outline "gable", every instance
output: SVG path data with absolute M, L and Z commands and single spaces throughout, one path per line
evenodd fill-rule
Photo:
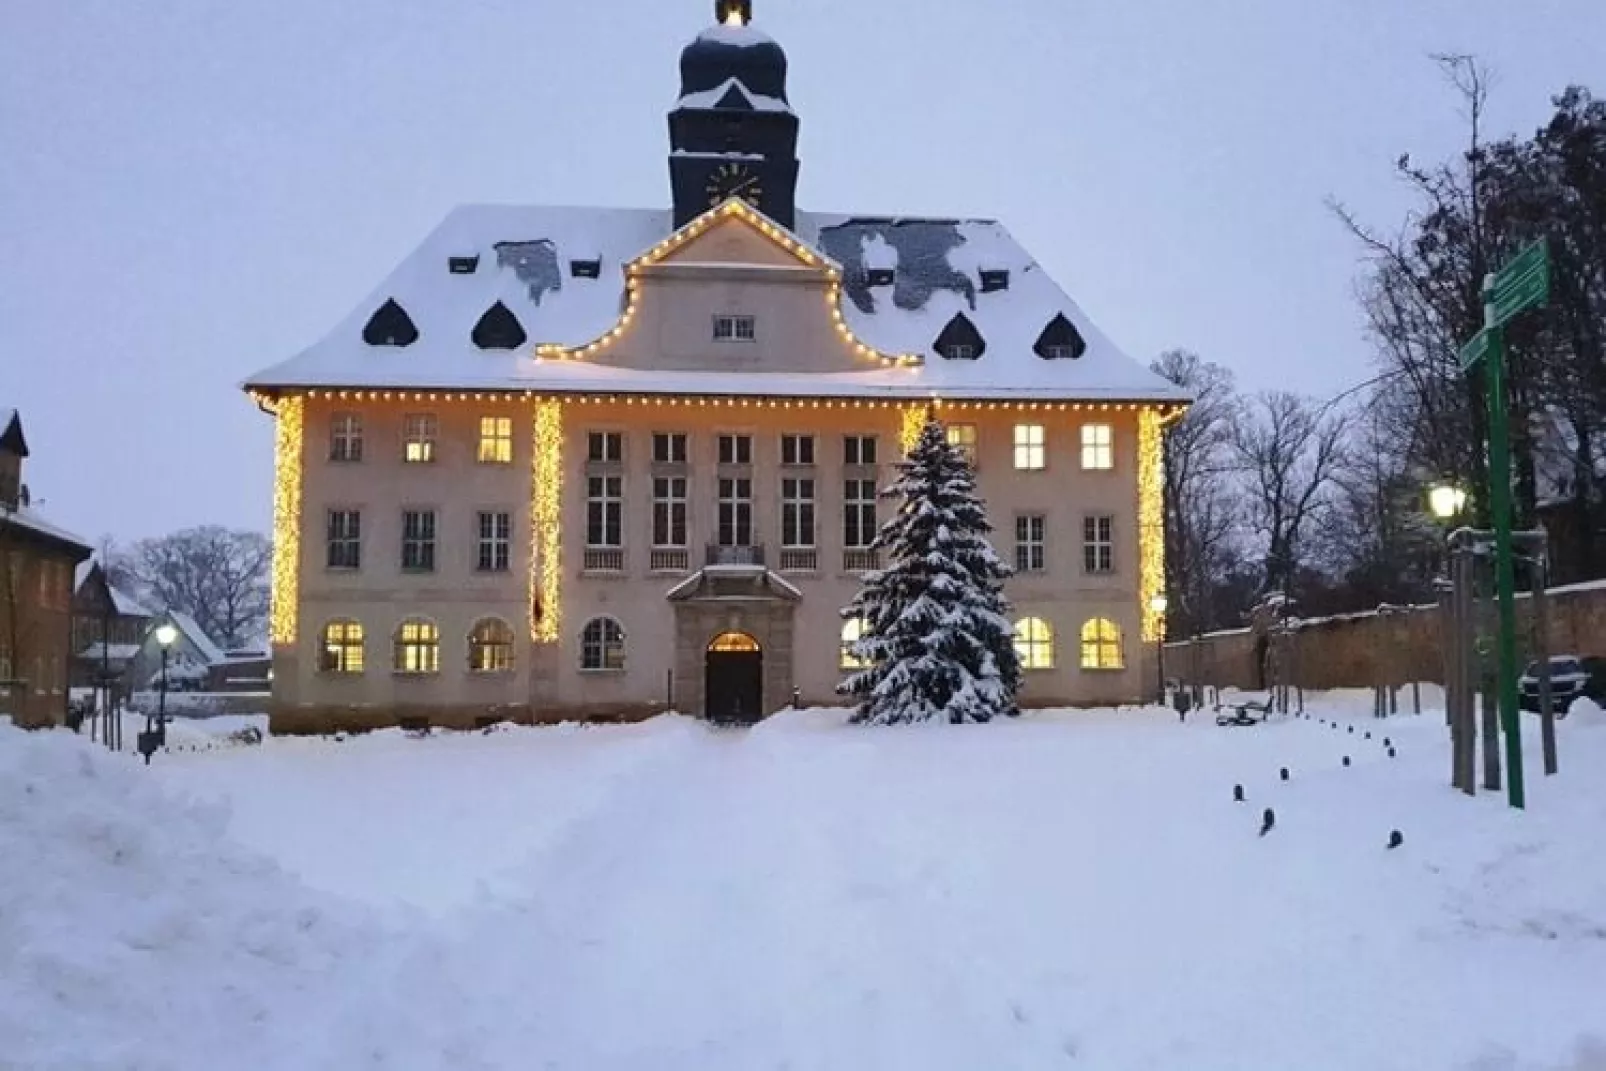
M 764 266 L 782 268 L 801 268 L 819 265 L 819 258 L 811 254 L 807 259 L 794 250 L 789 250 L 781 240 L 766 233 L 742 210 L 715 209 L 713 220 L 700 229 L 696 220 L 687 227 L 688 232 L 696 228 L 694 235 L 661 256 L 645 256 L 642 261 L 658 264 L 684 263 Z

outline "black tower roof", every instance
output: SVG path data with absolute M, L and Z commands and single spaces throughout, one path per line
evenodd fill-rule
M 770 37 L 751 27 L 751 0 L 720 0 L 716 4 L 716 25 L 705 30 L 683 50 L 680 61 L 682 97 L 717 88 L 735 77 L 750 92 L 785 101 L 788 63 L 784 49 Z

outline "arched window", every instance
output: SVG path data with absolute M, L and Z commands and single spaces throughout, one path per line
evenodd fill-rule
M 1014 628 L 1014 645 L 1023 670 L 1041 670 L 1052 669 L 1054 665 L 1053 627 L 1045 620 L 1035 617 L 1025 617 L 1016 622 Z
M 434 674 L 439 672 L 439 627 L 432 622 L 421 619 L 408 619 L 399 626 L 394 637 L 394 658 L 393 667 L 397 672 L 412 674 Z
M 485 673 L 506 672 L 513 669 L 514 632 L 506 622 L 495 618 L 487 618 L 476 623 L 469 634 L 469 669 L 473 672 Z
M 335 674 L 361 674 L 364 668 L 364 632 L 361 623 L 351 620 L 336 620 L 324 624 L 321 636 L 318 667 L 321 672 Z
M 583 629 L 581 641 L 581 670 L 607 671 L 617 671 L 625 669 L 625 632 L 617 621 L 608 617 L 598 617 L 588 622 Z
M 1082 669 L 1103 670 L 1118 670 L 1124 668 L 1121 630 L 1114 622 L 1103 618 L 1095 618 L 1086 622 L 1081 628 L 1081 655 L 1080 664 Z
M 840 636 L 840 668 L 847 670 L 861 670 L 869 667 L 870 662 L 857 654 L 855 648 L 866 632 L 867 624 L 863 618 L 849 618 L 843 624 Z

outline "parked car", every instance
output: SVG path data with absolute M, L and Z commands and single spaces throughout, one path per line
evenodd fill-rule
M 1549 658 L 1553 709 L 1560 714 L 1564 714 L 1573 700 L 1581 696 L 1586 696 L 1597 703 L 1606 698 L 1606 659 L 1593 656 L 1559 655 Z M 1538 661 L 1528 664 L 1519 681 L 1519 705 L 1522 710 L 1537 712 L 1539 707 Z

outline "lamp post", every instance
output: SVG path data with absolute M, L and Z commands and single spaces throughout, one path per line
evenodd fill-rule
M 1168 597 L 1163 593 L 1157 593 L 1150 599 L 1149 608 L 1159 619 L 1157 642 L 1158 695 L 1160 704 L 1164 705 L 1166 697 L 1164 662 L 1164 649 L 1166 638 L 1165 615 L 1168 608 Z
M 158 740 L 165 745 L 165 732 L 166 726 L 165 703 L 168 686 L 168 678 L 167 674 L 169 653 L 169 649 L 177 637 L 177 629 L 170 623 L 164 623 L 154 631 L 161 651 L 161 673 L 158 718 Z

